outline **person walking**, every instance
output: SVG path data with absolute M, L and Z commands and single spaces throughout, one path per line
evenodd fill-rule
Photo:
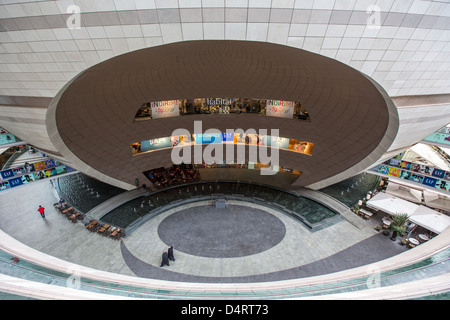
M 162 261 L 160 267 L 163 267 L 165 265 L 170 266 L 169 264 L 168 253 L 165 251 L 163 251 L 162 257 Z
M 45 208 L 40 205 L 39 206 L 38 211 L 43 219 L 45 219 Z
M 175 260 L 173 252 L 173 246 L 169 246 L 168 249 L 168 258 L 169 260 L 174 262 Z

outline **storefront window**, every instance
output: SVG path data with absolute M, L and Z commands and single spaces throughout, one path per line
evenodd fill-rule
M 217 143 L 224 144 L 228 143 L 263 146 L 277 148 L 283 150 L 288 150 L 299 153 L 310 155 L 312 155 L 314 147 L 314 143 L 292 139 L 265 135 L 238 133 L 230 133 L 192 134 L 192 137 L 186 136 L 175 136 L 152 139 L 134 143 L 131 144 L 132 153 L 133 155 L 181 146 L 192 145 L 203 145 Z
M 278 100 L 255 99 L 241 98 L 198 98 L 196 99 L 168 100 L 166 101 L 150 102 L 143 103 L 139 109 L 135 117 L 135 121 L 163 118 L 183 115 L 204 114 L 251 114 L 276 117 L 289 118 L 295 118 L 306 121 L 310 120 L 308 112 L 302 104 L 297 102 Z

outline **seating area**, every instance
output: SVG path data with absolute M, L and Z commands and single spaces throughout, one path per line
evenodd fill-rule
M 72 223 L 76 223 L 78 220 L 82 220 L 84 219 L 84 215 L 72 207 L 63 200 L 58 203 L 55 203 L 54 206 L 59 212 L 66 216 L 66 218 L 72 222 Z
M 163 189 L 169 187 L 187 183 L 191 183 L 199 180 L 200 175 L 198 170 L 193 168 L 193 164 L 187 164 L 175 165 L 175 164 L 168 168 L 159 168 L 144 172 L 144 174 L 151 182 L 153 186 L 157 189 Z
M 405 232 L 403 235 L 399 235 L 396 239 L 399 244 L 404 245 L 407 249 L 415 247 L 434 238 L 437 234 L 409 220 L 405 224 Z M 356 214 L 365 220 L 367 220 L 377 230 L 388 236 L 392 235 L 391 223 L 393 222 L 392 217 L 389 213 L 366 206 L 364 202 L 359 209 Z
M 113 226 L 109 224 L 103 224 L 98 221 L 93 219 L 89 221 L 89 222 L 85 224 L 86 229 L 92 232 L 101 234 L 102 235 L 113 239 L 118 240 L 125 236 L 125 230 L 121 228 Z
M 96 232 L 106 237 L 109 237 L 118 240 L 125 236 L 125 231 L 121 228 L 107 224 L 103 224 L 95 220 L 90 220 L 89 222 L 85 222 L 85 216 L 81 213 L 68 204 L 64 199 L 59 199 L 61 200 L 53 205 L 60 213 L 64 215 L 73 223 L 80 221 L 85 225 L 86 229 L 92 232 Z

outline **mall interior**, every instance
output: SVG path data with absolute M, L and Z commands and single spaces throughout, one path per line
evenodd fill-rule
M 421 0 L 159 0 L 0 0 L 0 300 L 360 300 L 449 300 L 450 291 L 450 2 Z

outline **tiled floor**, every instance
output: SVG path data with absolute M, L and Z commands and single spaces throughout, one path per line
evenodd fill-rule
M 85 266 L 105 271 L 133 276 L 168 280 L 206 282 L 246 282 L 279 280 L 313 276 L 338 271 L 363 265 L 381 260 L 405 251 L 405 248 L 374 231 L 372 227 L 362 228 L 344 219 L 324 229 L 312 232 L 299 222 L 280 212 L 253 204 L 228 202 L 229 205 L 239 205 L 242 213 L 262 210 L 280 225 L 278 232 L 284 228 L 284 234 L 281 239 L 265 250 L 248 255 L 228 258 L 220 254 L 208 257 L 197 255 L 193 249 L 183 248 L 182 252 L 175 247 L 176 263 L 160 268 L 162 250 L 167 249 L 167 238 L 161 237 L 159 227 L 171 220 L 178 209 L 171 209 L 147 221 L 120 242 L 88 231 L 79 223 L 73 224 L 52 207 L 57 200 L 57 196 L 50 182 L 45 181 L 0 194 L 0 228 L 10 235 L 31 247 L 56 257 Z M 254 230 L 268 236 L 272 230 L 261 225 Z M 46 207 L 46 220 L 42 219 L 37 211 L 39 205 Z M 183 209 L 195 210 L 195 206 L 204 206 L 206 203 L 193 203 Z M 169 233 L 177 234 L 177 224 L 172 224 Z M 229 228 L 239 228 L 230 221 Z

